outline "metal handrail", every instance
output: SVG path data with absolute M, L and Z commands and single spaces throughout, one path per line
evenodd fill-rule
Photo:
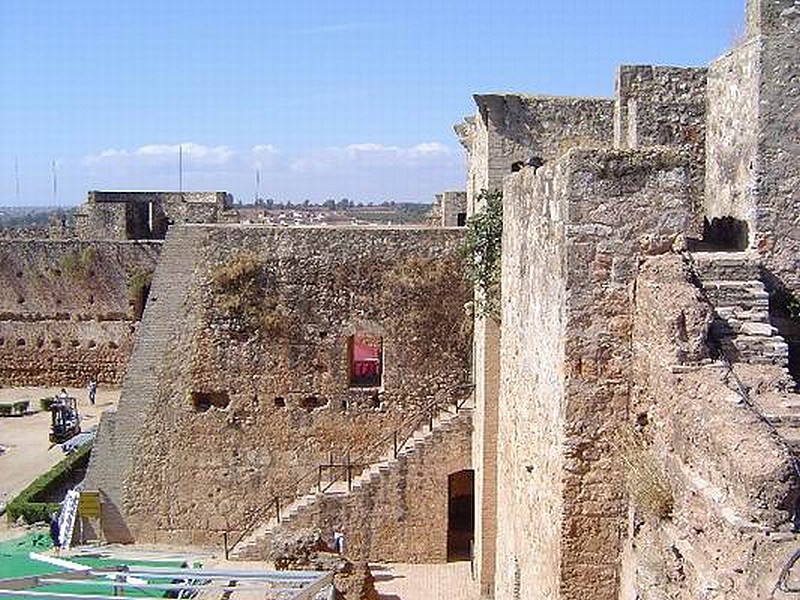
M 395 459 L 398 452 L 424 421 L 428 420 L 430 429 L 432 430 L 434 417 L 433 410 L 435 406 L 441 406 L 442 402 L 440 398 L 435 398 L 430 403 L 407 419 L 387 436 L 383 436 L 359 456 L 359 461 L 353 462 L 349 460 L 352 443 L 346 450 L 347 462 L 343 465 L 333 465 L 332 456 L 328 463 L 316 466 L 304 473 L 288 487 L 296 492 L 290 496 L 285 494 L 273 496 L 270 503 L 258 509 L 232 545 L 228 544 L 228 531 L 223 532 L 223 540 L 225 556 L 227 561 L 231 549 L 235 548 L 241 541 L 255 530 L 258 525 L 262 523 L 274 513 L 277 522 L 281 523 L 281 500 L 295 500 L 298 496 L 296 491 L 305 480 L 310 479 L 312 475 L 317 474 L 318 479 L 317 486 L 318 491 L 324 492 L 341 479 L 337 478 L 330 480 L 325 488 L 321 488 L 321 477 L 322 469 L 336 466 L 340 468 L 345 467 L 348 484 L 348 489 L 352 489 L 352 467 L 361 464 L 367 466 L 372 463 L 360 463 L 388 440 L 392 440 Z M 457 384 L 443 390 L 448 394 L 459 389 L 474 390 L 474 384 Z M 400 443 L 398 433 L 404 425 L 413 421 L 414 426 Z M 456 398 L 452 404 L 457 415 L 468 399 L 469 394 L 460 400 Z
M 439 398 L 435 398 L 395 428 L 388 434 L 377 440 L 359 455 L 355 460 L 351 460 L 348 450 L 346 455 L 347 459 L 345 463 L 335 463 L 331 460 L 328 464 L 319 465 L 319 473 L 318 490 L 322 492 L 326 491 L 342 478 L 332 478 L 323 489 L 321 482 L 321 474 L 324 469 L 331 469 L 331 473 L 336 469 L 345 469 L 345 477 L 348 482 L 348 490 L 352 489 L 352 468 L 360 466 L 369 466 L 374 463 L 371 459 L 380 448 L 386 448 L 391 439 L 393 458 L 397 458 L 399 451 L 421 426 L 427 421 L 429 431 L 432 431 L 435 417 L 448 409 L 450 403 L 445 403 Z M 455 414 L 459 413 L 470 396 L 461 399 L 455 398 L 453 404 Z M 458 384 L 444 390 L 445 393 L 451 393 L 458 389 L 474 389 L 474 384 Z M 441 408 L 442 410 L 434 414 L 434 408 Z M 408 432 L 401 438 L 403 430 Z

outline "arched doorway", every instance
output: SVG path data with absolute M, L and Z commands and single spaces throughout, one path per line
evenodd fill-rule
M 474 470 L 463 470 L 449 475 L 448 480 L 448 514 L 447 555 L 448 561 L 469 560 L 471 555 L 471 549 L 474 537 Z

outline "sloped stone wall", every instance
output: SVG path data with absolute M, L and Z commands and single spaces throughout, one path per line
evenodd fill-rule
M 0 385 L 84 385 L 91 379 L 107 383 L 118 383 L 121 379 L 138 328 L 132 284 L 136 275 L 153 271 L 160 252 L 160 243 L 79 242 L 72 240 L 19 240 L 0 242 Z

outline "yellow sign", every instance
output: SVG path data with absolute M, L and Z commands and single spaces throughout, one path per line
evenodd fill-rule
M 78 512 L 81 517 L 92 518 L 99 518 L 101 514 L 101 506 L 100 493 L 97 491 L 81 491 L 79 499 Z

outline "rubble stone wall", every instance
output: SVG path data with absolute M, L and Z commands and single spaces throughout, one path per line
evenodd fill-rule
M 481 190 L 503 189 L 503 179 L 524 163 L 553 161 L 574 146 L 595 147 L 610 145 L 613 139 L 613 101 L 607 99 L 542 97 L 513 94 L 476 95 L 477 114 L 455 128 L 467 150 L 468 158 L 467 205 L 469 215 L 481 210 L 476 199 Z M 474 341 L 476 401 L 474 424 L 473 461 L 475 468 L 477 506 L 482 507 L 476 517 L 476 540 L 475 545 L 477 574 L 481 595 L 490 596 L 494 581 L 495 541 L 495 515 L 497 412 L 500 367 L 499 360 L 500 328 L 497 322 L 478 316 L 474 325 Z
M 615 146 L 623 148 L 637 148 L 651 146 L 669 146 L 684 150 L 689 158 L 694 189 L 697 220 L 694 233 L 698 235 L 701 230 L 705 174 L 706 128 L 706 93 L 707 69 L 657 66 L 623 66 L 618 69 L 616 85 L 615 124 Z
M 756 196 L 757 124 L 758 115 L 759 91 L 758 57 L 759 47 L 758 40 L 752 39 L 711 64 L 708 74 L 707 155 L 705 217 L 709 219 L 730 216 L 747 222 L 752 230 L 756 226 Z
M 652 257 L 640 270 L 637 285 L 633 334 L 634 364 L 634 394 L 630 420 L 645 443 L 629 463 L 635 465 L 628 474 L 631 502 L 624 565 L 623 599 L 696 598 L 701 590 L 719 597 L 743 599 L 772 597 L 781 571 L 797 548 L 797 536 L 792 534 L 793 509 L 800 488 L 791 453 L 770 428 L 726 383 L 726 371 L 717 362 L 703 365 L 696 362 L 706 354 L 705 342 L 712 310 L 690 282 L 680 256 Z M 668 495 L 673 508 L 668 514 L 654 514 L 641 499 L 653 494 Z M 664 490 L 654 485 L 654 472 L 669 484 Z
M 770 3 L 770 10 L 765 18 L 770 20 L 761 34 L 762 53 L 760 60 L 761 78 L 760 89 L 757 176 L 759 197 L 754 245 L 764 257 L 767 269 L 800 298 L 800 159 L 800 55 L 800 4 L 784 0 Z
M 0 241 L 0 385 L 84 385 L 91 379 L 106 383 L 120 383 L 137 329 L 133 284 L 137 275 L 152 272 L 160 254 L 160 243 L 58 241 L 54 240 Z
M 709 73 L 709 121 L 706 213 L 709 218 L 730 216 L 746 221 L 750 231 L 750 247 L 758 250 L 772 276 L 796 295 L 800 293 L 800 166 L 797 159 L 800 136 L 800 89 L 796 84 L 800 71 L 800 6 L 793 0 L 751 0 L 748 4 L 748 21 L 747 38 L 736 48 L 713 64 Z
M 164 344 L 135 351 L 130 370 L 151 359 L 159 365 L 146 399 L 133 374 L 123 387 L 117 424 L 116 458 L 128 460 L 131 468 L 112 472 L 104 460 L 88 476 L 93 485 L 125 490 L 116 503 L 134 540 L 143 541 L 220 544 L 224 530 L 234 533 L 250 525 L 256 512 L 268 506 L 274 494 L 305 494 L 316 485 L 316 470 L 331 457 L 341 463 L 349 450 L 352 461 L 371 460 L 391 447 L 390 434 L 394 427 L 435 400 L 452 401 L 454 386 L 470 382 L 470 336 L 463 307 L 469 294 L 456 249 L 464 232 L 454 229 L 273 228 L 249 226 L 188 226 L 190 250 L 177 247 L 182 238 L 169 236 L 142 328 L 154 325 L 148 319 L 171 320 L 152 335 Z M 256 296 L 266 302 L 269 330 L 245 331 L 227 311 L 232 300 L 213 285 L 214 272 L 241 264 L 244 256 L 259 265 L 263 285 Z M 348 336 L 365 332 L 383 336 L 383 387 L 363 390 L 349 385 Z M 188 279 L 184 290 L 173 289 L 171 270 Z M 196 402 L 203 395 L 213 400 L 210 405 Z M 181 260 L 188 261 L 178 269 L 169 264 Z
M 613 436 L 628 410 L 631 351 L 632 296 L 639 255 L 666 252 L 691 221 L 692 197 L 688 165 L 678 152 L 662 149 L 630 151 L 573 149 L 558 161 L 539 170 L 525 169 L 507 179 L 504 189 L 503 314 L 498 446 L 498 519 L 496 597 L 552 598 L 618 598 L 620 583 L 619 562 L 626 511 L 620 466 L 614 459 Z
M 431 443 L 421 445 L 411 454 L 403 456 L 375 481 L 347 495 L 326 496 L 324 501 L 314 503 L 314 510 L 294 519 L 290 526 L 281 528 L 284 533 L 316 528 L 329 535 L 335 530 L 345 534 L 348 557 L 361 560 L 424 563 L 442 563 L 448 560 L 448 476 L 470 468 L 471 420 L 466 412 L 453 426 L 443 433 L 437 433 Z

